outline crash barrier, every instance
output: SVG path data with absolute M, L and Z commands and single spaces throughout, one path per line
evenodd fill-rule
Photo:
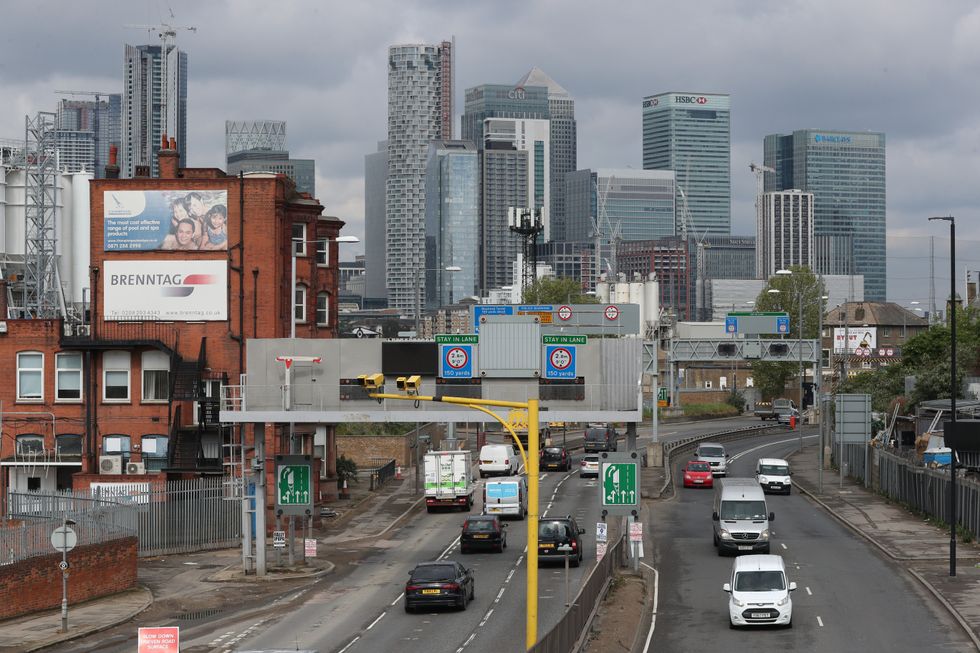
M 370 481 L 369 490 L 372 491 L 382 488 L 387 482 L 395 477 L 396 471 L 396 459 L 390 459 L 384 462 L 378 460 L 374 467 L 363 470 L 369 474 Z
M 229 496 L 229 488 L 221 477 L 169 481 L 164 485 L 137 482 L 115 484 L 91 490 L 80 490 L 49 493 L 10 492 L 8 506 L 11 515 L 28 522 L 50 521 L 60 523 L 64 515 L 77 522 L 86 517 L 122 526 L 139 538 L 139 557 L 146 557 L 232 547 L 241 545 L 241 518 L 242 500 Z
M 622 536 L 608 547 L 606 554 L 594 567 L 570 606 L 556 625 L 549 631 L 529 650 L 533 653 L 569 653 L 580 648 L 587 634 L 587 630 L 606 592 L 625 545 L 625 536 Z
M 893 500 L 948 524 L 950 520 L 949 503 L 950 481 L 949 468 L 930 469 L 891 452 L 873 447 L 871 452 L 878 470 L 875 488 Z M 976 539 L 980 539 L 980 485 L 975 477 L 966 477 L 958 474 L 956 486 L 958 523 Z

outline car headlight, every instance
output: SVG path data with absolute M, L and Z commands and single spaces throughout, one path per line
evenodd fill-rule
M 766 529 L 760 533 L 759 538 L 761 540 L 768 540 L 770 535 L 769 531 L 770 530 Z
M 763 476 L 759 478 L 760 483 L 762 483 L 764 484 L 769 482 L 768 478 L 764 476 Z
M 736 599 L 733 594 L 732 599 L 732 603 L 737 607 L 744 607 L 745 603 L 737 598 Z
M 784 606 L 788 604 L 790 600 L 790 596 L 788 594 L 776 603 L 777 606 Z
M 720 531 L 719 535 L 721 539 L 725 539 L 726 540 L 731 539 L 731 535 L 728 531 L 724 529 L 720 529 Z

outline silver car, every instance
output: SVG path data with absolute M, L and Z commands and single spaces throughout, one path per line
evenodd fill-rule
M 727 464 L 728 456 L 723 445 L 718 443 L 704 442 L 699 444 L 695 452 L 695 456 L 696 460 L 704 461 L 710 464 L 713 476 L 727 476 Z

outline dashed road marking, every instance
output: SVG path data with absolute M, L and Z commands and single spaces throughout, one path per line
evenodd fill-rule
M 786 545 L 784 544 L 786 543 L 781 543 L 781 545 L 784 550 L 787 549 Z
M 819 616 L 817 616 L 817 620 L 818 624 L 820 627 L 824 627 L 824 624 L 821 617 Z
M 396 605 L 404 596 L 404 592 L 403 591 L 390 605 L 392 606 Z
M 370 630 L 371 629 L 386 615 L 386 611 L 380 614 L 369 626 L 367 626 L 366 630 Z
M 360 639 L 360 636 L 356 636 L 352 641 L 347 644 L 344 648 L 339 651 L 339 653 L 344 653 L 355 643 Z
M 805 587 L 805 589 L 808 595 L 811 596 L 812 596 L 812 593 L 809 587 Z
M 499 603 L 500 600 L 505 591 L 505 587 L 501 587 L 500 591 L 499 591 L 494 603 Z M 508 579 L 509 581 L 509 577 L 508 575 Z

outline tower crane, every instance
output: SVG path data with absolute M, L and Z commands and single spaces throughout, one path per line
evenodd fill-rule
M 159 25 L 124 25 L 128 28 L 145 29 L 149 32 L 157 32 L 162 43 L 160 60 L 161 94 L 161 128 L 163 134 L 170 134 L 168 122 L 169 114 L 167 107 L 169 78 L 168 77 L 168 65 L 167 61 L 169 53 L 175 46 L 177 31 L 184 30 L 196 33 L 197 28 L 193 26 L 180 26 L 161 21 Z M 170 18 L 175 18 L 171 9 Z
M 682 186 L 678 185 L 677 187 L 681 200 L 681 238 L 686 248 L 689 237 L 694 239 L 696 248 L 696 291 L 699 304 L 703 303 L 704 293 L 704 278 L 706 270 L 706 264 L 704 252 L 706 236 L 708 232 L 707 228 L 699 235 L 689 209 L 687 196 Z M 698 314 L 698 320 L 704 317 Z
M 751 171 L 755 174 L 757 182 L 757 190 L 755 202 L 757 217 L 757 244 L 756 271 L 758 276 L 767 276 L 768 257 L 766 253 L 767 245 L 771 245 L 767 240 L 767 235 L 764 231 L 764 211 L 763 206 L 764 184 L 764 177 L 765 173 L 776 173 L 775 169 L 764 165 L 760 165 L 750 162 L 749 167 Z

